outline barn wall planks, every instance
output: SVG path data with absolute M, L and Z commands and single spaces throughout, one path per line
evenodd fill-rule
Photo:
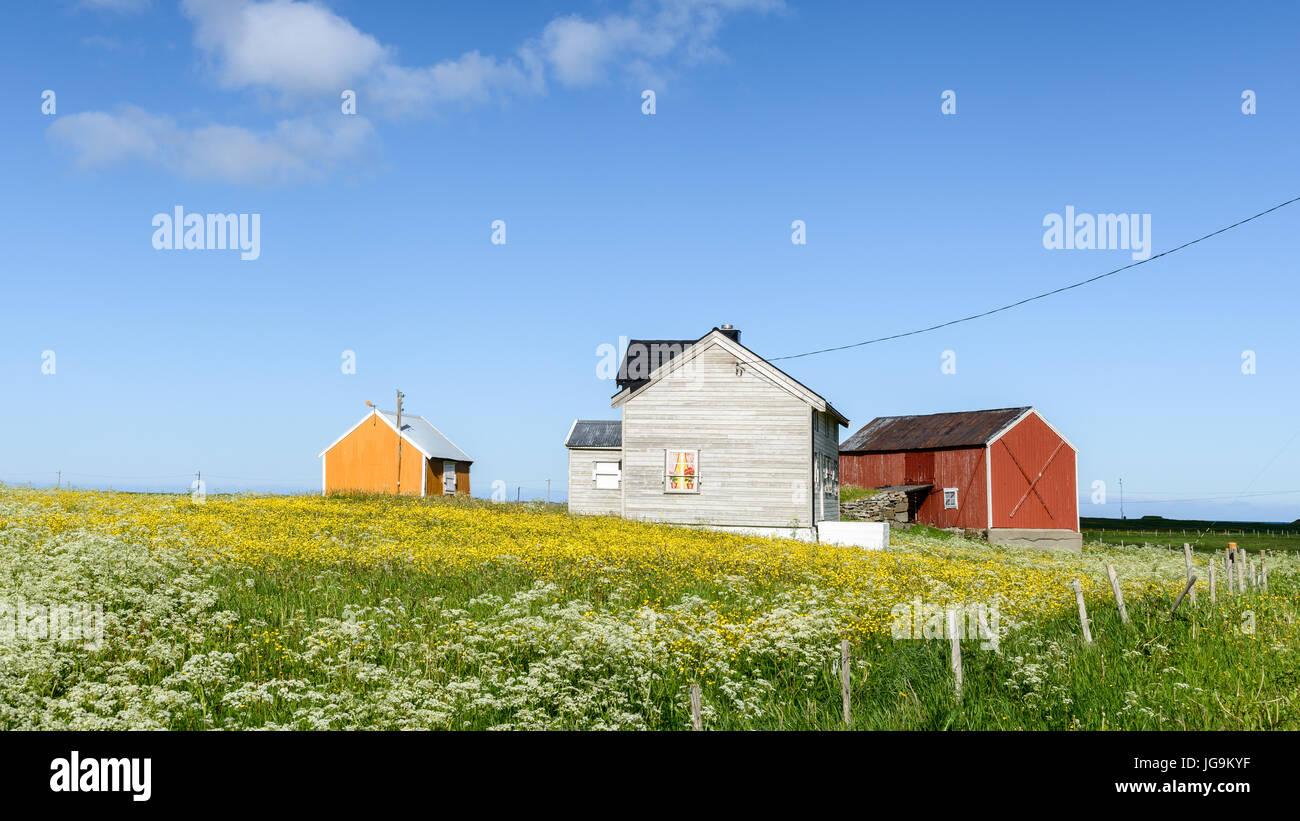
M 1056 433 L 1035 414 L 1031 414 L 992 445 L 993 526 L 1001 528 L 1053 528 L 1077 530 L 1078 522 L 1075 453 Z M 1046 471 L 1034 486 L 1037 492 L 1024 494 L 1046 464 Z
M 812 407 L 752 368 L 737 369 L 737 358 L 716 346 L 698 354 L 691 368 L 665 378 L 623 403 L 623 513 L 626 518 L 694 524 L 788 527 L 812 527 Z M 665 448 L 697 449 L 699 453 L 699 492 L 695 494 L 664 493 Z
M 985 449 L 981 447 L 931 452 L 934 459 L 933 479 L 934 489 L 925 499 L 918 514 L 918 521 L 942 528 L 957 527 L 979 529 L 987 527 L 987 510 Z M 944 508 L 944 488 L 958 488 L 958 506 L 956 510 Z
M 863 487 L 877 487 L 916 484 L 933 484 L 935 489 L 924 498 L 916 517 L 918 522 L 941 528 L 956 527 L 979 529 L 987 527 L 987 510 L 985 449 L 981 447 L 933 451 L 921 453 L 847 454 L 841 455 L 842 482 Z M 958 489 L 958 506 L 956 510 L 944 508 L 943 488 L 954 487 Z
M 903 484 L 905 453 L 888 453 L 886 454 L 843 454 L 840 459 L 841 480 L 842 484 L 864 487 L 880 487 Z

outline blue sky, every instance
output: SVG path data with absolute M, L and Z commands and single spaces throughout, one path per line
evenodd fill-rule
M 1061 212 L 1150 214 L 1156 253 L 1298 195 L 1300 8 L 1280 2 L 1246 10 L 1187 2 L 1176 15 L 1131 4 L 845 4 L 692 0 L 480 5 L 99 0 L 21 5 L 9 11 L 8 46 L 0 56 L 3 272 L 0 330 L 0 481 L 51 484 L 58 469 L 77 486 L 180 489 L 201 469 L 211 491 L 318 489 L 319 451 L 361 417 L 366 399 L 391 408 L 394 388 L 475 459 L 473 488 L 485 496 L 496 479 L 527 496 L 564 493 L 564 436 L 573 418 L 612 418 L 612 383 L 597 378 L 597 346 L 627 337 L 689 338 L 729 321 L 758 354 L 775 357 L 913 329 L 1017 300 L 1131 262 L 1129 250 L 1046 250 L 1043 217 Z M 860 426 L 875 416 L 1034 404 L 1078 445 L 1082 515 L 1115 515 L 1122 476 L 1128 513 L 1290 521 L 1300 515 L 1300 405 L 1296 205 L 1165 259 L 1007 313 L 908 339 L 782 363 Z M 219 250 L 155 250 L 152 219 L 180 204 L 187 212 L 260 214 L 260 258 Z M 1094 479 L 1108 483 L 1107 505 L 1089 504 Z M 357 114 L 340 112 L 342 89 L 356 91 Z M 807 244 L 791 244 L 791 221 L 806 221 Z M 491 243 L 493 220 L 506 221 L 506 244 Z M 642 114 L 642 90 L 656 91 L 656 113 Z M 942 92 L 956 92 L 956 114 L 941 113 Z M 356 374 L 341 372 L 343 351 L 356 352 Z M 1255 91 L 1257 114 L 1241 112 L 1245 89 Z M 41 113 L 45 89 L 55 91 L 55 114 Z M 942 373 L 944 351 L 956 353 L 956 374 Z M 1255 352 L 1256 373 L 1242 373 L 1243 351 Z M 42 373 L 43 351 L 54 351 L 55 373 Z

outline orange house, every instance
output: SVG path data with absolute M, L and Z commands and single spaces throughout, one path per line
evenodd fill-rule
M 471 459 L 435 427 L 421 416 L 402 414 L 400 439 L 395 412 L 375 409 L 319 454 L 322 461 L 322 494 L 342 492 L 395 493 L 419 496 L 469 494 Z

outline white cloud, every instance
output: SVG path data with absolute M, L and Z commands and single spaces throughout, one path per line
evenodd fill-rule
M 285 0 L 251 3 L 222 0 L 184 0 L 183 10 L 196 24 L 195 42 L 214 62 L 218 78 L 228 87 L 265 86 L 292 93 L 339 91 L 366 75 L 386 60 L 386 50 L 373 36 L 360 32 L 351 23 L 318 4 Z
M 766 11 L 782 7 L 782 0 L 663 0 L 635 5 L 635 13 L 611 14 L 590 20 L 574 14 L 556 18 L 507 57 L 483 56 L 478 50 L 426 67 L 402 66 L 395 58 L 395 51 L 320 4 L 295 0 L 184 0 L 183 9 L 196 25 L 195 43 L 212 62 L 217 79 L 228 88 L 261 87 L 289 94 L 315 93 L 364 86 L 373 102 L 393 113 L 403 113 L 450 101 L 483 101 L 545 91 L 548 74 L 565 87 L 584 87 L 607 81 L 618 72 L 636 74 L 638 79 L 657 74 L 657 62 L 678 58 L 689 63 L 719 57 L 716 35 L 727 15 L 742 11 Z
M 644 8 L 639 15 L 609 15 L 591 21 L 576 15 L 557 18 L 547 25 L 540 36 L 540 50 L 556 78 L 566 86 L 584 86 L 606 81 L 615 70 L 635 74 L 640 79 L 657 72 L 656 65 L 674 57 L 693 63 L 720 57 L 721 53 L 714 42 L 727 14 L 743 11 L 765 12 L 783 8 L 783 0 L 661 0 L 656 5 Z
M 484 55 L 477 50 L 427 66 L 405 67 L 396 60 L 395 51 L 314 0 L 182 0 L 182 10 L 195 25 L 195 44 L 209 62 L 217 82 L 225 88 L 267 90 L 278 93 L 290 108 L 312 105 L 315 115 L 281 120 L 267 131 L 232 125 L 181 126 L 168 117 L 131 107 L 59 117 L 46 132 L 51 142 L 70 153 L 78 167 L 92 169 L 130 161 L 150 165 L 187 178 L 242 183 L 271 183 L 317 177 L 361 153 L 375 132 L 364 116 L 338 114 L 338 96 L 344 88 L 358 90 L 358 112 L 395 115 L 424 112 L 446 103 L 480 103 L 545 92 L 550 80 L 566 87 L 586 87 L 627 75 L 640 82 L 660 79 L 664 67 L 718 58 L 717 32 L 731 13 L 780 9 L 783 0 L 637 0 L 628 12 L 589 19 L 576 15 L 557 17 L 507 57 Z M 86 5 L 123 10 L 137 7 L 148 0 L 82 0 Z M 322 94 L 333 100 L 329 115 L 319 106 Z
M 636 20 L 613 16 L 598 21 L 589 21 L 575 15 L 556 19 L 548 24 L 541 35 L 542 50 L 559 80 L 566 85 L 576 86 L 589 85 L 605 79 L 609 64 L 622 52 L 640 50 L 649 37 Z
M 259 131 L 237 126 L 210 125 L 188 128 L 178 125 L 173 119 L 128 106 L 113 112 L 89 112 L 59 117 L 46 132 L 49 140 L 72 155 L 77 168 L 91 170 L 124 163 L 138 162 L 157 167 L 187 179 L 253 184 L 269 184 L 318 178 L 344 162 L 357 158 L 374 133 L 369 122 L 360 116 L 337 116 L 322 120 L 295 118 L 278 121 L 271 130 Z
M 504 61 L 472 51 L 454 60 L 446 60 L 430 67 L 411 69 L 392 64 L 380 66 L 368 88 L 366 97 L 388 113 L 399 114 L 419 110 L 433 104 L 452 102 L 486 102 L 497 97 L 539 92 L 543 89 L 543 78 L 535 60 L 525 53 L 517 60 Z

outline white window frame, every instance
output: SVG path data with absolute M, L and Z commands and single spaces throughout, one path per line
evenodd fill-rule
M 955 487 L 943 489 L 943 493 L 944 509 L 948 509 L 955 510 L 959 509 L 959 489 Z M 949 504 L 949 493 L 951 493 L 952 504 Z
M 597 461 L 593 462 L 593 488 L 601 490 L 616 490 L 620 488 L 621 474 L 621 460 L 603 461 Z M 606 482 L 602 486 L 602 479 Z
M 457 480 L 456 461 L 443 460 L 443 495 L 455 495 L 457 490 Z
M 682 448 L 666 448 L 664 459 L 664 494 L 699 494 L 701 470 L 698 449 Z M 671 480 L 675 477 L 671 474 L 672 466 L 672 455 L 677 453 L 688 453 L 693 455 L 693 461 L 695 468 L 693 487 L 689 489 L 683 488 L 671 488 Z

